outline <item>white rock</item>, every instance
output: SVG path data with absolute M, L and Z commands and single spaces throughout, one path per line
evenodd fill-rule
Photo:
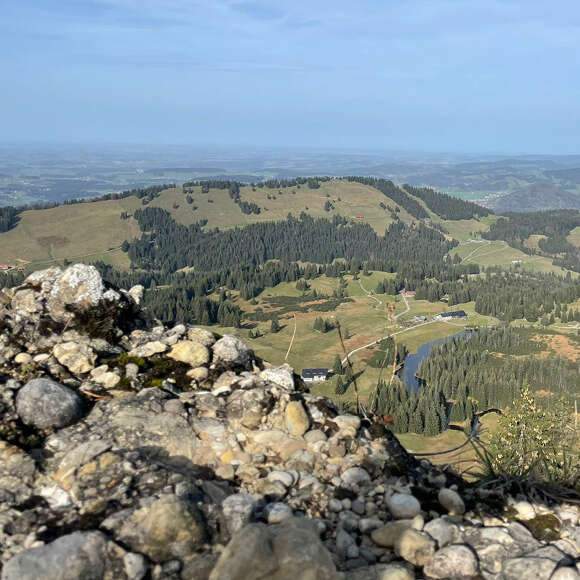
M 150 341 L 133 349 L 128 353 L 132 356 L 136 356 L 142 358 L 147 358 L 164 352 L 168 349 L 167 345 L 159 341 Z
M 288 390 L 292 391 L 295 388 L 293 374 L 293 369 L 289 365 L 285 364 L 279 367 L 267 368 L 260 373 L 260 377 L 264 380 L 274 383 L 283 387 Z
M 395 493 L 386 498 L 386 503 L 389 510 L 395 519 L 411 519 L 418 515 L 421 509 L 419 501 L 413 496 L 409 494 Z
M 438 496 L 438 500 L 443 507 L 448 510 L 449 513 L 453 515 L 461 515 L 465 513 L 465 505 L 460 495 L 455 491 L 448 488 L 444 488 L 439 491 Z
M 96 357 L 91 348 L 87 345 L 74 342 L 65 342 L 55 346 L 53 350 L 53 354 L 60 364 L 68 368 L 72 373 L 79 374 L 88 373 L 93 367 Z
M 339 435 L 342 437 L 354 437 L 359 429 L 361 421 L 359 416 L 351 415 L 339 415 L 331 420 L 338 426 L 339 430 Z
M 144 294 L 144 287 L 141 285 L 135 285 L 129 289 L 128 293 L 133 299 L 138 306 L 141 302 L 143 298 Z
M 345 485 L 350 486 L 358 485 L 369 482 L 371 478 L 367 471 L 362 468 L 358 467 L 351 467 L 342 473 L 341 478 L 342 481 Z
M 416 566 L 424 566 L 430 562 L 435 552 L 435 541 L 431 539 L 428 534 L 411 529 L 406 529 L 397 540 L 395 547 L 395 551 L 398 555 Z
M 51 508 L 55 509 L 67 507 L 71 506 L 72 504 L 69 494 L 58 485 L 53 485 L 49 486 L 45 486 L 40 489 L 40 496 L 46 499 Z
M 442 548 L 453 542 L 455 540 L 456 532 L 456 527 L 451 523 L 443 518 L 439 518 L 432 520 L 425 525 L 423 529 L 426 532 L 437 541 L 439 547 Z
M 266 508 L 266 512 L 269 525 L 270 524 L 276 524 L 281 522 L 292 517 L 293 515 L 292 509 L 287 504 L 280 502 L 275 502 L 277 503 L 269 504 Z
M 249 362 L 251 354 L 249 350 L 240 339 L 233 335 L 224 335 L 221 339 L 216 342 L 213 346 L 214 359 L 228 365 L 241 366 L 247 366 Z
M 529 520 L 535 518 L 537 514 L 535 509 L 533 505 L 529 502 L 525 501 L 517 501 L 510 505 L 517 513 L 519 519 L 524 520 Z
M 279 482 L 287 488 L 291 487 L 294 483 L 295 479 L 291 473 L 283 471 L 273 471 L 268 474 L 267 479 L 273 482 Z
M 444 548 L 436 552 L 430 562 L 425 565 L 424 571 L 427 576 L 438 579 L 449 580 L 476 577 L 479 573 L 479 562 L 477 557 L 473 550 L 464 545 L 453 545 Z

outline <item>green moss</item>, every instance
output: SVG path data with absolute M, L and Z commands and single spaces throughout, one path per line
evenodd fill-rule
M 518 512 L 511 506 L 504 508 L 502 516 L 508 521 L 517 521 L 518 519 Z
M 132 390 L 132 386 L 131 381 L 128 377 L 124 376 L 123 375 L 115 388 L 121 390 Z
M 149 359 L 150 366 L 146 373 L 147 378 L 146 382 L 152 382 L 156 379 L 166 380 L 167 379 L 173 379 L 178 386 L 183 389 L 188 388 L 191 382 L 186 373 L 190 370 L 190 366 L 184 363 L 167 358 L 162 357 Z
M 127 353 L 123 353 L 113 362 L 119 365 L 125 366 L 128 364 L 136 364 L 140 368 L 145 367 L 146 363 L 145 359 L 137 356 L 132 356 Z
M 561 521 L 554 515 L 549 513 L 536 516 L 536 517 L 530 520 L 521 521 L 521 522 L 537 540 L 547 542 L 558 540 L 560 537 Z
M 163 379 L 152 379 L 145 385 L 148 387 L 154 387 L 161 388 L 163 385 Z
M 74 314 L 74 319 L 72 323 L 72 327 L 93 338 L 100 338 L 111 341 L 117 337 L 116 333 L 122 308 L 121 304 L 115 301 L 108 301 L 102 300 L 97 305 L 86 308 L 79 306 L 68 306 L 66 309 Z
M 528 520 L 519 519 L 517 510 L 510 506 L 505 508 L 503 512 L 503 517 L 508 521 L 517 521 L 526 527 L 537 540 L 547 542 L 554 541 L 560 538 L 561 521 L 554 515 L 549 513 L 540 515 Z

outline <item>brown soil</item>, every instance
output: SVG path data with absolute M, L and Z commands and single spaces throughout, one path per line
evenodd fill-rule
M 555 353 L 559 356 L 574 361 L 580 360 L 580 349 L 577 343 L 570 341 L 568 337 L 559 334 L 557 335 L 543 335 L 540 337 L 536 337 L 535 340 L 540 340 L 545 343 Z M 548 352 L 543 352 L 541 357 L 546 358 L 552 353 Z

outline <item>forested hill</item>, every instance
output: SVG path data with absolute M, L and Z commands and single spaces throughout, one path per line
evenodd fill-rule
M 488 240 L 502 240 L 526 253 L 543 255 L 553 258 L 553 263 L 580 273 L 580 247 L 576 246 L 569 241 L 568 237 L 574 229 L 580 227 L 580 210 L 552 210 L 529 213 L 513 213 L 499 219 L 492 225 L 489 231 L 481 235 Z M 536 236 L 537 247 L 530 245 L 530 238 Z
M 132 263 L 141 268 L 175 271 L 186 266 L 205 271 L 242 265 L 257 265 L 276 258 L 285 262 L 305 261 L 328 265 L 338 258 L 355 260 L 380 262 L 386 271 L 396 271 L 401 261 L 425 264 L 441 261 L 445 254 L 457 243 L 448 241 L 437 231 L 420 223 L 408 226 L 399 221 L 392 224 L 385 232 L 384 236 L 378 236 L 367 223 L 351 223 L 337 215 L 331 220 L 320 218 L 316 219 L 304 213 L 298 219 L 291 216 L 283 222 L 266 222 L 233 229 L 224 232 L 217 230 L 205 232 L 200 224 L 185 226 L 178 224 L 167 211 L 157 208 L 147 208 L 135 212 L 135 217 L 146 234 L 126 247 Z
M 467 220 L 476 217 L 482 217 L 490 215 L 492 211 L 472 202 L 461 200 L 446 194 L 437 192 L 431 188 L 423 187 L 415 187 L 405 184 L 403 189 L 414 196 L 422 199 L 430 210 L 444 219 L 449 220 Z

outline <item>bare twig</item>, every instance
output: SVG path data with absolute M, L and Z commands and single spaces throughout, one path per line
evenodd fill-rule
M 360 400 L 358 386 L 356 381 L 356 377 L 354 373 L 354 369 L 349 357 L 348 352 L 345 346 L 340 323 L 337 319 L 337 328 L 339 337 L 343 351 L 347 364 L 350 369 L 353 383 L 355 391 L 356 400 L 357 414 L 360 414 Z

